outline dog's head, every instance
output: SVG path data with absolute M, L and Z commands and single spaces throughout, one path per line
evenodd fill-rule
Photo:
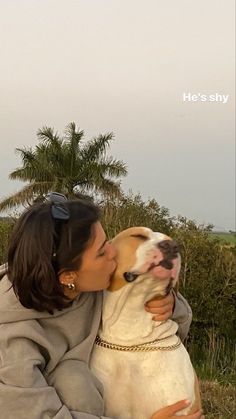
M 161 233 L 155 232 L 148 228 L 142 227 L 133 227 L 125 230 L 118 234 L 112 241 L 117 253 L 117 267 L 112 277 L 109 291 L 116 291 L 129 283 L 134 281 L 138 282 L 142 280 L 146 277 L 151 277 L 156 280 L 166 280 L 167 286 L 166 292 L 168 292 L 168 288 L 174 287 L 177 283 L 180 270 L 180 258 L 178 246 L 171 238 Z

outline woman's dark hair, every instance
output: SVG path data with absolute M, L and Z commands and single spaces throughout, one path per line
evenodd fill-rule
M 63 205 L 69 215 L 69 220 L 55 220 L 52 214 L 52 203 L 42 203 L 33 205 L 23 213 L 16 224 L 11 237 L 8 252 L 8 275 L 13 287 L 15 293 L 24 307 L 28 308 L 32 308 L 38 311 L 47 311 L 52 314 L 54 309 L 60 310 L 71 305 L 71 300 L 65 297 L 62 286 L 59 281 L 58 272 L 77 270 L 80 266 L 83 253 L 93 236 L 93 226 L 99 220 L 100 214 L 99 208 L 89 201 L 81 200 L 74 201 L 66 201 Z

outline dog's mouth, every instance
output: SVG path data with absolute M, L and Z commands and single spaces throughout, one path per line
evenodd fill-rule
M 168 270 L 170 270 L 173 268 L 173 264 L 172 261 L 164 259 L 163 260 L 158 263 L 159 264 L 152 263 L 146 272 L 131 272 L 133 271 L 128 272 L 124 272 L 123 276 L 127 282 L 132 282 L 140 276 L 146 274 L 150 272 L 157 267 L 160 266 Z
M 159 243 L 158 243 L 157 247 L 161 250 L 163 257 L 163 259 L 158 263 L 151 263 L 148 269 L 144 272 L 140 272 L 134 271 L 124 272 L 123 276 L 127 282 L 132 282 L 140 276 L 148 273 L 159 266 L 167 270 L 171 270 L 173 267 L 173 260 L 177 258 L 179 252 L 179 248 L 176 242 L 168 240 L 165 240 Z
M 173 264 L 172 260 L 164 259 L 163 260 L 158 263 L 159 264 L 152 263 L 149 268 L 147 272 L 148 272 L 155 268 L 156 267 L 160 266 L 168 270 L 171 270 L 173 268 Z

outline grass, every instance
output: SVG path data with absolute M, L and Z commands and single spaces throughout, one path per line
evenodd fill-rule
M 200 381 L 202 404 L 204 414 L 207 419 L 236 419 L 236 346 L 233 339 L 217 336 L 213 329 L 208 335 L 208 341 L 202 342 L 201 347 L 195 345 L 193 341 L 189 346 L 190 357 L 192 361 Z
M 224 243 L 232 245 L 236 245 L 236 234 L 232 232 L 233 233 L 215 232 L 210 232 L 209 235 L 213 238 L 218 239 Z
M 216 381 L 201 381 L 200 384 L 201 388 L 202 402 L 203 411 L 206 419 L 232 419 L 236 418 L 236 387 L 231 384 L 227 384 L 223 385 Z
M 188 350 L 193 364 L 196 370 L 198 377 L 204 381 L 216 381 L 221 385 L 230 384 L 236 388 L 236 345 L 233 340 L 228 338 L 217 336 L 213 329 L 209 334 L 208 341 L 202 342 L 201 346 L 193 342 L 189 345 Z

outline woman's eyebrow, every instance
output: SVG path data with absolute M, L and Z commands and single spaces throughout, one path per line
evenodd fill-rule
M 100 251 L 103 247 L 107 241 L 107 239 L 106 237 L 104 241 L 97 251 Z

